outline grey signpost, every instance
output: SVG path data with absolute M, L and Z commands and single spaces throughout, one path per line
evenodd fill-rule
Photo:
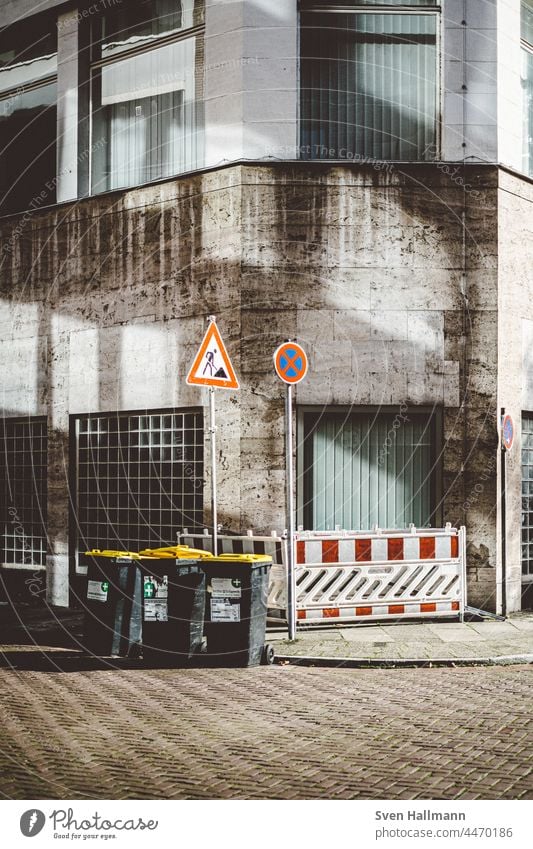
M 213 544 L 212 548 L 214 556 L 218 554 L 217 482 L 216 453 L 216 419 L 215 392 L 216 388 L 239 390 L 239 384 L 228 354 L 216 324 L 216 317 L 212 315 L 208 317 L 208 328 L 188 374 L 186 381 L 189 385 L 196 386 L 209 387 L 209 392 L 211 465 L 212 499 L 211 497 L 212 510 Z
M 277 375 L 286 385 L 285 417 L 286 421 L 285 453 L 286 457 L 286 493 L 287 551 L 288 555 L 287 572 L 287 609 L 288 631 L 289 640 L 294 640 L 296 636 L 296 583 L 294 479 L 293 418 L 293 386 L 303 380 L 307 372 L 308 364 L 307 357 L 302 347 L 289 339 L 274 352 L 274 364 Z
M 500 505 L 501 527 L 501 612 L 502 616 L 507 616 L 507 577 L 506 554 L 507 541 L 506 526 L 506 491 L 507 453 L 511 451 L 513 444 L 515 431 L 513 419 L 509 414 L 506 414 L 505 408 L 501 408 L 501 440 L 500 453 L 501 461 L 500 472 L 501 498 Z

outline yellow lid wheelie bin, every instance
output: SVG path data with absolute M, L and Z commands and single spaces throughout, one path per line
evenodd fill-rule
M 182 666 L 201 653 L 204 643 L 204 621 L 206 580 L 202 566 L 205 561 L 213 556 L 209 553 L 184 546 L 174 546 L 162 548 L 142 550 L 139 555 L 150 559 L 142 562 L 143 602 L 143 660 L 151 665 L 164 666 Z
M 215 665 L 234 666 L 256 666 L 262 663 L 269 664 L 275 659 L 273 647 L 265 644 L 269 575 L 272 558 L 266 555 L 242 554 L 226 554 L 201 561 L 201 567 L 207 576 L 207 595 L 205 633 L 207 640 L 206 656 L 209 662 Z
M 86 652 L 96 656 L 140 657 L 142 641 L 142 595 L 141 562 L 151 559 L 132 552 L 94 549 L 85 553 L 84 558 L 87 565 L 87 588 L 85 602 L 85 613 L 83 646 Z

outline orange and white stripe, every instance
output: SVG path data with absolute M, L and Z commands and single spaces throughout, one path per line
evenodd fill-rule
M 459 539 L 457 534 L 427 535 L 410 535 L 385 537 L 385 536 L 319 539 L 296 539 L 296 561 L 298 565 L 315 564 L 366 563 L 401 561 L 420 561 L 457 559 L 459 555 Z
M 379 619 L 406 616 L 426 616 L 445 615 L 456 616 L 460 611 L 460 601 L 410 603 L 404 603 L 381 605 L 364 605 L 352 607 L 341 607 L 297 609 L 297 619 L 301 622 L 317 622 L 318 620 L 330 622 L 335 620 L 342 621 L 352 621 L 356 619 Z

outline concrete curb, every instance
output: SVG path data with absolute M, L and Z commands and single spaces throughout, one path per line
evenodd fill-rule
M 523 664 L 533 664 L 533 654 L 501 656 L 481 658 L 391 659 L 355 658 L 341 658 L 281 655 L 275 654 L 274 664 L 285 663 L 304 666 L 345 668 L 349 669 L 368 668 L 426 668 L 449 667 L 500 666 Z

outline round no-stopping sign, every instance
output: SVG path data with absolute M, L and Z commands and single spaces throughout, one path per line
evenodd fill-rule
M 274 354 L 274 363 L 277 375 L 283 381 L 288 384 L 295 384 L 303 380 L 307 372 L 308 366 L 307 355 L 301 346 L 293 342 L 286 342 L 277 349 Z
M 507 414 L 503 419 L 502 424 L 501 435 L 503 447 L 508 451 L 510 451 L 512 447 L 514 438 L 514 424 L 513 420 L 511 416 Z

